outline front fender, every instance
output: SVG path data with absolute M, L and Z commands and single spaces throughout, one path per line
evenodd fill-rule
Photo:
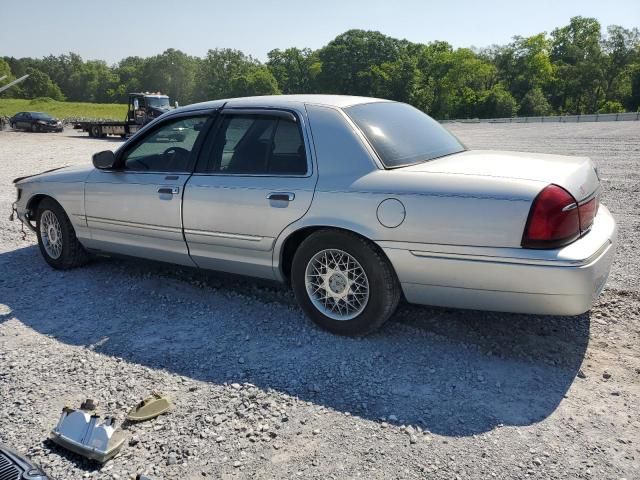
M 34 229 L 31 221 L 35 220 L 35 207 L 41 199 L 46 197 L 51 198 L 61 205 L 68 217 L 74 228 L 76 235 L 79 239 L 88 236 L 88 232 L 84 209 L 84 182 L 72 182 L 68 183 L 56 182 L 27 182 L 25 183 L 20 183 L 15 186 L 21 190 L 20 199 L 15 202 L 15 210 L 18 217 L 25 225 L 33 231 Z

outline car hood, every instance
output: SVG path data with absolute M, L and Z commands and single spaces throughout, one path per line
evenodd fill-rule
M 14 179 L 13 183 L 17 184 L 21 183 L 40 182 L 67 182 L 84 181 L 95 168 L 91 165 L 83 165 L 79 166 L 70 166 L 60 167 L 35 174 L 21 177 Z
M 537 181 L 549 184 L 553 183 L 563 187 L 568 191 L 579 201 L 593 194 L 599 188 L 599 179 L 595 168 L 591 160 L 587 157 L 579 157 L 545 154 L 518 152 L 482 150 L 469 150 L 403 168 L 406 172 L 422 172 L 490 177 Z

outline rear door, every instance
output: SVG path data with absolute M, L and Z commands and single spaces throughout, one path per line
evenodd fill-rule
M 94 170 L 85 183 L 85 209 L 87 224 L 92 237 L 87 246 L 106 251 L 193 266 L 182 232 L 181 202 L 185 183 L 192 171 L 199 146 L 211 120 L 207 112 L 171 117 L 159 123 L 117 155 L 119 168 L 112 170 Z
M 21 117 L 17 123 L 18 128 L 23 129 L 31 129 L 31 115 L 28 113 L 23 113 Z
M 303 112 L 272 109 L 267 110 L 227 109 L 218 118 L 215 132 L 200 156 L 196 171 L 186 184 L 183 205 L 184 232 L 192 259 L 200 267 L 274 279 L 272 254 L 275 240 L 285 227 L 303 216 L 311 204 L 317 176 L 312 160 L 308 129 Z

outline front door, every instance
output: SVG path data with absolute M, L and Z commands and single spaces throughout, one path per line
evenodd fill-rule
M 209 117 L 205 115 L 170 117 L 117 154 L 117 168 L 113 170 L 94 170 L 85 184 L 85 214 L 91 238 L 87 243 L 87 247 L 111 252 L 193 266 L 182 234 L 181 204 L 184 186 L 192 171 L 200 138 L 205 132 L 205 125 Z
M 195 173 L 186 184 L 183 207 L 184 231 L 192 259 L 201 267 L 268 278 L 274 278 L 272 254 L 275 240 L 285 227 L 303 216 L 311 204 L 317 176 L 312 166 L 305 119 L 302 113 L 282 110 L 255 110 L 227 109 L 218 117 L 215 132 L 202 150 Z

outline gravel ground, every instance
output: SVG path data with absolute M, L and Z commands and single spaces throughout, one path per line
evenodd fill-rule
M 607 288 L 590 314 L 569 318 L 514 315 L 404 306 L 381 331 L 364 339 L 341 338 L 319 330 L 306 320 L 287 290 L 277 285 L 142 261 L 98 259 L 85 268 L 67 272 L 52 271 L 40 257 L 31 232 L 23 240 L 18 223 L 7 221 L 14 194 L 11 178 L 59 166 L 89 162 L 91 152 L 117 146 L 120 141 L 90 139 L 70 131 L 60 135 L 0 132 L 0 291 L 0 440 L 34 459 L 58 479 L 99 478 L 132 478 L 139 471 L 156 478 L 480 478 L 640 479 L 640 346 L 640 301 L 638 243 L 640 227 L 640 122 L 596 124 L 483 125 L 448 125 L 470 147 L 590 155 L 599 166 L 605 190 L 603 199 L 620 223 L 620 247 Z M 65 404 L 76 406 L 87 396 L 99 401 L 99 410 L 123 419 L 128 409 L 154 389 L 166 393 L 175 402 L 172 412 L 149 422 L 126 426 L 127 441 L 118 457 L 101 466 L 64 451 L 45 439 Z

